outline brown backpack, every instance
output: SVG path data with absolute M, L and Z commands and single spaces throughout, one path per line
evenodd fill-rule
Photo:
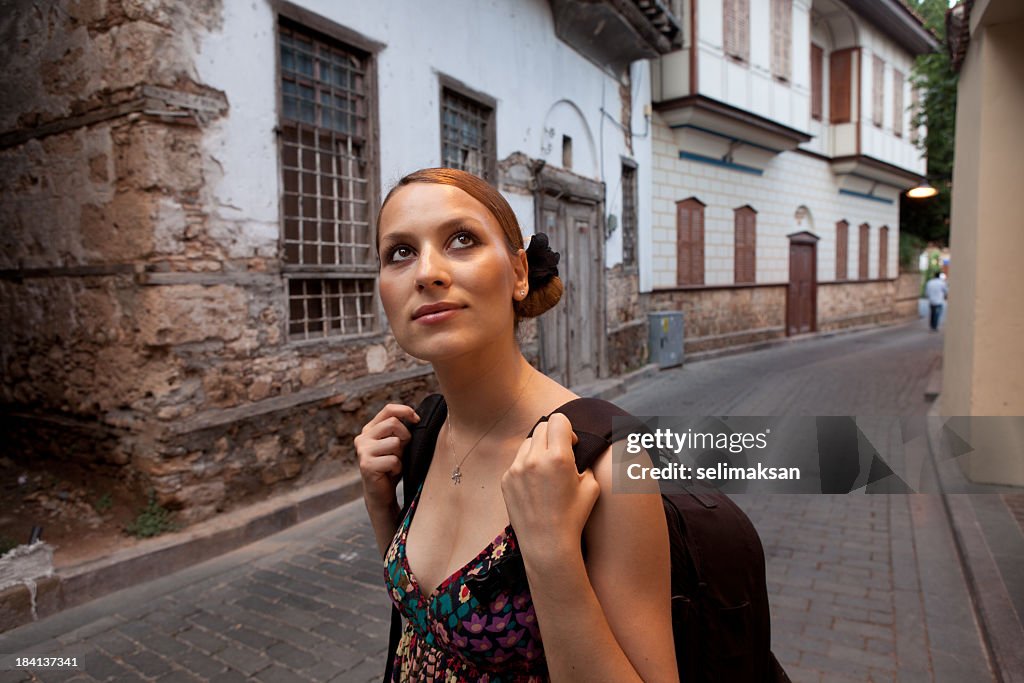
M 706 487 L 693 487 L 682 493 L 662 495 L 670 539 L 673 634 L 680 680 L 686 682 L 789 683 L 789 679 L 770 650 L 770 617 L 765 577 L 765 557 L 760 538 L 746 514 L 722 492 Z M 582 398 L 571 401 L 554 410 L 567 416 L 579 440 L 573 449 L 578 471 L 582 472 L 613 443 L 644 427 L 639 421 L 619 420 L 614 429 L 612 417 L 630 417 L 629 413 L 606 401 Z M 436 439 L 448 411 L 442 396 L 436 394 L 426 397 L 417 410 L 421 420 L 410 428 L 412 438 L 404 454 L 403 484 L 406 497 L 403 515 L 412 495 L 425 478 Z M 384 680 L 388 682 L 401 631 L 401 618 L 397 609 L 393 609 L 388 657 Z M 517 580 L 523 573 L 521 558 L 513 558 L 487 581 Z M 483 590 L 497 590 L 497 586 L 479 586 Z

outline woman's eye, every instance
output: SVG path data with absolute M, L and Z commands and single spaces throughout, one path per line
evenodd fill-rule
M 388 262 L 398 262 L 406 260 L 412 256 L 412 250 L 410 247 L 403 245 L 398 245 L 390 250 L 388 256 Z
M 452 241 L 452 246 L 455 248 L 462 248 L 474 245 L 476 241 L 472 234 L 468 232 L 459 232 L 454 237 Z

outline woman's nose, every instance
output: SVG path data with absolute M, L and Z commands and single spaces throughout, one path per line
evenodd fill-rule
M 437 286 L 444 287 L 450 285 L 450 275 L 445 255 L 439 251 L 429 247 L 422 249 L 417 261 L 416 284 L 419 289 L 424 289 L 431 286 Z

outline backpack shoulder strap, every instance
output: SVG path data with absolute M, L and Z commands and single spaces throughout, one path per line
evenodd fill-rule
M 417 490 L 424 480 L 433 456 L 434 447 L 438 435 L 447 415 L 447 408 L 443 397 L 439 394 L 429 394 L 417 407 L 416 412 L 420 419 L 418 423 L 403 422 L 410 431 L 411 438 L 404 451 L 402 467 L 403 497 L 402 516 L 406 513 Z M 401 636 L 402 617 L 397 608 L 392 606 L 391 622 L 389 632 L 389 643 L 383 682 L 388 683 L 392 677 L 393 663 Z
M 403 457 L 402 476 L 404 493 L 403 512 L 407 509 L 416 491 L 425 479 L 432 459 L 436 440 L 447 416 L 447 407 L 443 396 L 439 394 L 430 394 L 422 400 L 415 412 L 421 417 L 418 423 L 403 422 L 410 431 L 411 438 L 405 449 Z
M 641 423 L 633 420 L 612 420 L 617 417 L 633 418 L 631 414 L 614 404 L 604 400 L 589 398 L 579 398 L 568 402 L 551 412 L 561 413 L 568 418 L 579 440 L 573 449 L 578 471 L 581 472 L 588 467 L 614 443 L 636 428 Z M 541 418 L 537 424 L 548 419 L 551 415 Z M 534 433 L 531 428 L 530 437 Z

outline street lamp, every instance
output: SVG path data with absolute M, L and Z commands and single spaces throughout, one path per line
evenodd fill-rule
M 926 180 L 922 180 L 918 185 L 907 191 L 907 196 L 916 199 L 926 199 L 936 196 L 938 193 L 937 189 L 930 185 Z

